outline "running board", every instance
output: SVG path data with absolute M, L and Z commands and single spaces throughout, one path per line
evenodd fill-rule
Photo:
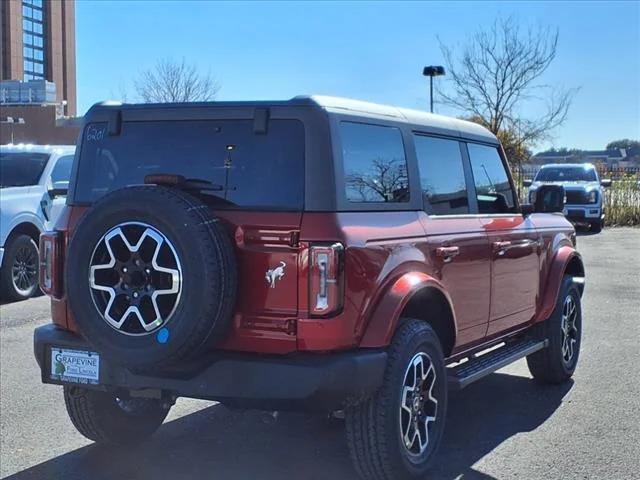
M 469 360 L 457 366 L 448 368 L 448 380 L 449 388 L 455 390 L 459 390 L 480 379 L 516 361 L 548 346 L 548 340 L 523 339 L 507 343 L 501 347 L 487 353 L 474 358 L 469 358 Z

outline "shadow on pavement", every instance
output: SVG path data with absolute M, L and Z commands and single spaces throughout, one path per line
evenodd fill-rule
M 127 449 L 92 445 L 65 454 L 8 477 L 7 480 L 46 479 L 84 480 L 141 479 L 192 479 L 201 478 L 239 480 L 250 479 L 353 479 L 357 477 L 351 466 L 342 425 L 318 416 L 298 414 L 282 414 L 276 423 L 266 423 L 264 414 L 257 412 L 235 412 L 218 404 L 166 424 L 150 440 L 139 446 Z M 540 386 L 527 378 L 498 373 L 493 375 L 461 392 L 451 394 L 445 437 L 430 479 L 452 480 L 461 476 L 465 479 L 487 479 L 494 478 L 472 469 L 474 464 L 514 434 L 534 430 L 554 413 L 571 387 L 571 382 L 561 386 Z

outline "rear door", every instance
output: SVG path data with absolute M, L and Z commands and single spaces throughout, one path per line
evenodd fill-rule
M 292 118 L 277 118 L 274 112 L 266 125 L 253 118 L 228 119 L 228 110 L 211 110 L 211 114 L 219 117 L 190 120 L 148 120 L 140 113 L 140 120 L 123 122 L 121 134 L 108 135 L 107 122 L 90 123 L 86 126 L 74 194 L 75 200 L 90 203 L 110 191 L 129 185 L 142 184 L 148 175 L 177 174 L 191 180 L 198 180 L 200 197 L 226 226 L 234 242 L 238 271 L 238 286 L 234 325 L 222 347 L 280 353 L 296 349 L 295 322 L 297 311 L 297 286 L 299 255 L 298 236 L 304 203 L 305 159 L 305 129 L 302 121 Z
M 492 267 L 491 280 L 491 306 L 488 336 L 523 324 L 531 320 L 535 313 L 539 284 L 540 247 L 542 243 L 534 224 L 529 217 L 525 218 L 518 210 L 516 196 L 500 152 L 497 146 L 467 143 L 468 151 L 474 182 L 475 193 L 480 220 L 490 242 Z
M 444 285 L 452 300 L 457 322 L 457 345 L 468 345 L 484 338 L 487 328 L 490 304 L 490 251 L 487 237 L 480 219 L 473 214 L 468 192 L 468 184 L 472 181 L 468 165 L 463 160 L 463 145 L 456 139 L 441 138 L 415 134 L 414 139 L 420 176 L 420 182 L 425 204 L 425 212 L 420 215 L 427 237 L 428 256 L 433 266 L 433 273 Z

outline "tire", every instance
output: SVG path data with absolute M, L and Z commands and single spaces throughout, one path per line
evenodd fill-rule
M 590 222 L 590 231 L 594 233 L 599 233 L 602 231 L 603 227 L 603 220 L 601 219 L 596 221 Z
M 582 324 L 581 298 L 580 293 L 571 276 L 564 276 L 554 311 L 550 316 L 540 327 L 542 336 L 550 341 L 548 347 L 526 357 L 529 370 L 534 379 L 540 383 L 559 384 L 569 380 L 575 372 L 579 356 L 581 342 Z
M 110 361 L 138 371 L 165 369 L 177 363 L 196 358 L 207 346 L 214 345 L 222 339 L 231 323 L 237 284 L 237 271 L 233 247 L 229 235 L 208 207 L 196 198 L 182 191 L 163 187 L 146 186 L 127 188 L 110 193 L 97 202 L 80 221 L 70 242 L 65 281 L 70 306 L 79 329 L 94 349 Z
M 35 241 L 27 235 L 21 234 L 11 239 L 5 251 L 2 268 L 0 274 L 1 290 L 3 299 L 14 301 L 25 300 L 35 295 L 39 291 L 38 280 L 38 270 L 39 264 L 38 251 L 38 247 Z
M 347 439 L 351 457 L 358 474 L 364 479 L 388 480 L 423 479 L 437 451 L 444 429 L 447 405 L 447 381 L 443 353 L 438 337 L 428 324 L 421 320 L 407 319 L 398 330 L 388 350 L 388 360 L 382 387 L 373 396 L 346 410 L 345 417 Z M 427 400 L 421 407 L 425 416 L 436 418 L 425 422 L 429 437 L 423 437 L 424 429 L 420 429 L 419 439 L 415 435 L 411 420 L 416 409 L 410 408 L 411 414 L 400 406 L 407 397 L 406 405 L 412 405 L 410 387 L 416 377 L 413 362 L 417 360 L 416 370 L 421 361 L 428 371 L 421 390 Z M 413 443 L 405 447 L 403 431 Z
M 64 396 L 67 412 L 75 428 L 85 437 L 95 442 L 116 445 L 129 445 L 139 443 L 153 434 L 161 426 L 169 411 L 169 407 L 165 406 L 160 400 L 154 399 L 138 398 L 123 400 L 108 392 L 96 391 L 73 386 L 64 386 Z

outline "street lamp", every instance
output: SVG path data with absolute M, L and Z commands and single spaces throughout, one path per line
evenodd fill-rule
M 433 77 L 438 76 L 445 76 L 445 70 L 443 66 L 426 66 L 423 70 L 423 75 L 430 77 L 430 110 L 433 114 Z

